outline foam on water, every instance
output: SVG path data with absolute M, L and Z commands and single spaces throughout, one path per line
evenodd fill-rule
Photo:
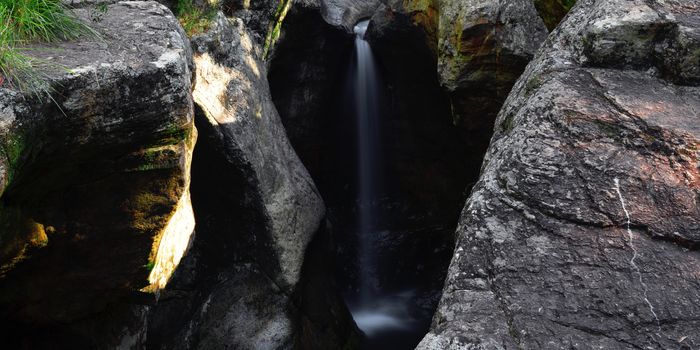
M 358 326 L 368 337 L 372 337 L 380 333 L 391 331 L 406 331 L 410 330 L 416 326 L 417 322 L 414 316 L 410 313 L 409 308 L 410 300 L 415 297 L 415 291 L 407 291 L 399 293 L 387 295 L 380 297 L 376 297 L 369 301 L 363 301 L 357 305 L 351 305 L 351 312 Z

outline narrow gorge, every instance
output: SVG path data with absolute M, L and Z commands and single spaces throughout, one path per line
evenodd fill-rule
M 2 349 L 310 349 L 329 350 L 604 349 L 700 349 L 700 0 L 0 0 L 0 332 Z

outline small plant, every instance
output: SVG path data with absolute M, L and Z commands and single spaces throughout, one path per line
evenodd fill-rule
M 10 87 L 22 91 L 32 91 L 38 94 L 48 91 L 45 74 L 41 73 L 38 67 L 42 61 L 26 55 L 17 47 L 35 41 L 53 42 L 59 40 L 73 39 L 86 34 L 98 36 L 96 32 L 75 18 L 60 0 L 0 0 L 0 86 Z
M 94 7 L 90 9 L 90 17 L 93 22 L 101 22 L 103 19 L 108 10 L 108 4 L 106 3 L 99 3 Z
M 263 58 L 268 59 L 272 48 L 278 39 L 280 35 L 282 25 L 287 13 L 291 7 L 293 2 L 290 0 L 281 0 L 278 6 L 272 21 L 269 26 L 267 34 L 265 39 L 263 51 Z
M 149 260 L 149 262 L 145 265 L 142 266 L 150 273 L 153 270 L 155 266 L 155 262 Z
M 175 9 L 175 14 L 188 35 L 190 36 L 201 33 L 207 30 L 213 21 L 216 14 L 217 9 L 213 6 L 204 5 L 203 7 L 197 5 L 191 0 L 178 0 Z

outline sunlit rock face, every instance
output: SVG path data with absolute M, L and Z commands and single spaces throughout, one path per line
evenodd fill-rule
M 151 285 L 145 289 L 149 291 L 157 292 L 164 288 L 177 268 L 184 255 L 188 252 L 189 248 L 194 237 L 195 225 L 195 218 L 192 206 L 190 191 L 190 179 L 192 152 L 193 146 L 182 156 L 182 161 L 185 163 L 183 167 L 185 171 L 185 189 L 177 203 L 172 216 L 166 225 L 158 242 L 153 263 L 153 268 L 148 278 Z
M 0 331 L 6 348 L 49 348 L 56 347 L 92 348 L 117 345 L 117 333 L 130 305 L 155 300 L 154 294 L 139 291 L 154 283 L 160 287 L 169 279 L 193 232 L 193 222 L 187 194 L 189 165 L 196 135 L 193 124 L 193 106 L 191 96 L 191 50 L 186 36 L 169 10 L 156 2 L 123 2 L 110 5 L 101 21 L 91 22 L 88 9 L 77 9 L 76 13 L 102 34 L 102 38 L 83 38 L 76 41 L 41 45 L 30 53 L 53 64 L 43 68 L 53 82 L 52 98 L 23 95 L 5 88 L 0 88 L 0 182 L 2 186 L 0 201 L 0 315 L 4 325 Z M 149 282 L 149 273 L 158 277 Z
M 691 349 L 700 346 L 697 330 L 700 326 L 700 260 L 699 153 L 700 94 L 697 53 L 700 48 L 700 1 L 662 1 L 582 0 L 556 30 L 517 83 L 496 120 L 496 130 L 483 167 L 481 177 L 463 211 L 457 232 L 458 240 L 440 305 L 430 332 L 418 349 L 460 349 L 476 347 L 515 349 L 548 348 L 661 349 L 676 348 Z

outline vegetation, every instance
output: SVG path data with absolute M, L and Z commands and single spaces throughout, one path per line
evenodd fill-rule
M 9 45 L 9 42 L 0 37 L 0 86 L 9 86 L 14 87 L 22 91 L 30 90 L 41 85 L 44 79 L 41 75 L 35 68 L 37 64 L 35 60 L 20 53 L 20 51 Z
M 280 0 L 272 21 L 269 26 L 267 34 L 265 39 L 263 51 L 263 59 L 268 59 L 271 49 L 279 37 L 281 29 L 284 19 L 292 4 L 292 0 Z
M 155 262 L 150 260 L 149 260 L 147 264 L 143 266 L 148 272 L 149 274 L 152 271 L 155 266 Z
M 175 10 L 175 14 L 188 35 L 190 36 L 201 33 L 207 30 L 213 21 L 217 11 L 216 6 L 203 5 L 201 6 L 195 4 L 193 0 L 177 0 Z
M 74 39 L 84 34 L 97 35 L 94 31 L 74 17 L 66 7 L 58 0 L 0 0 L 0 86 L 9 86 L 22 91 L 31 91 L 38 92 L 45 91 L 45 77 L 38 68 L 42 61 L 27 56 L 19 46 L 36 41 L 51 42 L 61 40 Z

